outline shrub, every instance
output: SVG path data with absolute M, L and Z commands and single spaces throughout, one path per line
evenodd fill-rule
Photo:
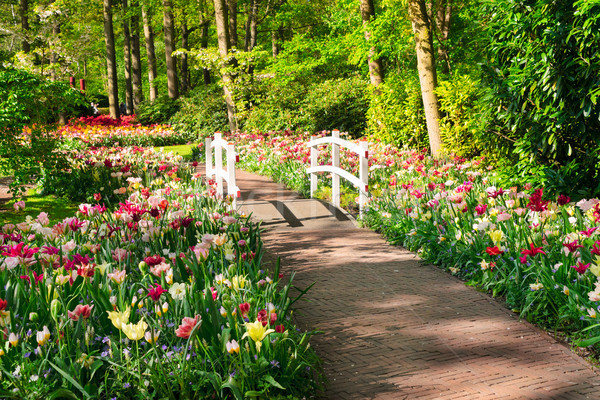
M 367 116 L 369 134 L 372 138 L 381 140 L 386 143 L 393 144 L 399 147 L 421 148 L 428 146 L 428 139 L 419 83 L 417 76 L 412 77 L 390 74 L 384 83 L 378 87 L 379 94 L 373 94 Z
M 263 84 L 266 89 L 257 95 L 256 105 L 249 112 L 244 124 L 245 130 L 254 130 L 265 131 L 286 129 L 314 131 L 336 129 L 349 132 L 354 137 L 362 135 L 366 127 L 366 115 L 368 108 L 367 83 L 358 77 L 352 77 L 328 80 L 309 86 L 300 81 L 280 82 L 276 79 L 265 80 Z
M 482 133 L 486 128 L 486 124 L 481 112 L 481 103 L 482 91 L 479 80 L 467 75 L 453 75 L 452 80 L 439 82 L 436 92 L 439 99 L 440 109 L 445 115 L 440 121 L 440 131 L 445 151 L 463 157 L 471 157 L 479 154 L 486 149 L 487 143 Z
M 178 111 L 179 111 L 180 105 L 178 100 L 173 100 L 167 96 L 163 96 L 152 102 L 148 101 L 141 102 L 136 113 L 136 121 L 144 125 L 159 124 L 167 123 L 168 120 Z
M 180 99 L 180 110 L 171 117 L 169 122 L 175 130 L 181 134 L 198 138 L 203 138 L 211 135 L 217 131 L 228 131 L 229 129 L 226 104 L 223 98 L 222 89 L 217 86 L 197 88 L 187 96 Z

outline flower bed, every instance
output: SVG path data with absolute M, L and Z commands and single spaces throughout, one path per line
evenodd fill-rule
M 53 193 L 66 196 L 72 199 L 87 201 L 102 201 L 110 203 L 125 198 L 129 188 L 160 186 L 166 181 L 173 180 L 189 179 L 190 173 L 189 166 L 184 163 L 181 156 L 143 147 L 91 147 L 81 151 L 73 150 L 64 153 L 67 165 L 60 170 L 56 170 L 49 174 L 44 174 L 38 182 L 45 193 Z
M 0 234 L 0 397 L 71 398 L 284 398 L 299 398 L 314 394 L 319 386 L 318 361 L 308 343 L 310 334 L 298 331 L 290 321 L 292 300 L 289 296 L 290 283 L 283 285 L 278 268 L 269 272 L 261 267 L 262 249 L 258 230 L 245 217 L 231 210 L 227 202 L 216 201 L 211 195 L 215 188 L 203 186 L 197 174 L 165 174 L 153 176 L 138 163 L 149 159 L 149 149 L 103 149 L 98 153 L 82 157 L 82 166 L 90 156 L 97 157 L 95 164 L 109 160 L 115 169 L 130 151 L 131 177 L 139 181 L 128 180 L 119 204 L 108 208 L 101 202 L 80 205 L 78 214 L 50 227 L 45 213 L 16 225 L 5 225 Z
M 104 146 L 151 146 L 155 147 L 184 144 L 197 140 L 196 135 L 185 134 L 174 131 L 169 125 L 160 125 L 144 126 L 135 123 L 135 116 L 124 116 L 115 120 L 105 114 L 93 117 L 82 117 L 78 119 L 72 119 L 67 125 L 59 127 L 56 131 L 56 137 L 62 140 L 67 148 L 79 148 L 89 146 L 99 147 Z M 31 130 L 25 128 L 25 135 Z
M 566 332 L 579 338 L 582 346 L 600 342 L 600 329 L 596 326 L 600 305 L 600 206 L 597 199 L 572 202 L 565 195 L 551 201 L 543 197 L 543 189 L 525 188 L 502 188 L 494 186 L 494 172 L 482 167 L 482 160 L 466 160 L 436 161 L 420 152 L 394 149 L 377 143 L 369 145 L 370 167 L 369 186 L 372 198 L 362 223 L 381 232 L 394 244 L 400 244 L 419 253 L 422 257 L 496 296 L 502 296 L 509 307 L 529 319 L 549 328 Z M 309 151 L 304 144 L 311 138 L 308 134 L 278 132 L 269 134 L 238 134 L 229 140 L 235 140 L 243 168 L 271 176 L 306 194 L 309 186 L 308 175 L 303 172 L 309 162 Z M 355 173 L 356 160 L 351 157 L 345 167 Z M 323 163 L 330 150 L 321 149 L 319 162 Z

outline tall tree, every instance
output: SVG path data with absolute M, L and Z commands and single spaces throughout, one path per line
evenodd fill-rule
M 437 85 L 437 81 L 433 43 L 433 37 L 427 12 L 426 4 L 425 0 L 408 0 L 408 7 L 409 14 L 412 24 L 416 49 L 417 59 L 417 65 L 426 120 L 431 152 L 433 156 L 437 158 L 441 157 L 441 141 L 439 123 L 440 116 L 438 99 L 435 90 Z
M 205 0 L 198 0 L 199 17 L 200 41 L 200 46 L 203 50 L 208 48 L 208 38 L 210 21 L 208 17 L 207 5 Z M 211 83 L 211 77 L 210 72 L 207 68 L 203 68 L 203 76 L 204 84 L 207 85 Z
M 131 33 L 131 50 L 132 62 L 131 66 L 132 80 L 133 99 L 134 111 L 143 100 L 142 75 L 142 69 L 140 49 L 139 15 L 140 9 L 138 0 L 132 0 L 130 9 L 131 19 L 130 31 Z
M 381 61 L 377 58 L 375 58 L 375 48 L 371 45 L 368 55 L 368 63 L 370 79 L 372 86 L 378 87 L 383 81 L 383 67 Z M 371 20 L 375 18 L 374 0 L 361 0 L 361 15 L 363 23 L 365 40 L 369 43 L 371 40 L 371 33 L 368 26 Z
M 229 30 L 230 48 L 238 48 L 237 20 L 237 15 L 238 7 L 237 0 L 226 0 L 227 2 L 229 22 Z
M 158 89 L 155 81 L 157 77 L 157 68 L 155 51 L 154 40 L 154 33 L 151 22 L 150 8 L 145 1 L 142 5 L 142 17 L 143 21 L 146 51 L 148 65 L 149 97 L 150 101 L 154 101 L 158 96 Z
M 179 93 L 177 73 L 177 65 L 173 53 L 175 50 L 174 35 L 175 37 L 174 28 L 174 20 L 171 0 L 163 0 L 164 31 L 165 51 L 167 74 L 167 80 L 168 94 L 170 98 L 175 99 L 179 98 Z
M 225 0 L 214 0 L 215 16 L 216 27 L 217 29 L 218 45 L 220 54 L 223 59 L 227 59 L 230 48 L 228 20 L 226 2 Z M 235 110 L 230 86 L 231 82 L 231 78 L 227 72 L 223 76 L 223 84 L 224 96 L 227 106 L 228 119 L 230 130 L 233 131 L 237 129 L 237 123 L 235 115 Z
M 436 17 L 435 15 L 436 26 L 439 33 L 437 37 L 439 45 L 438 46 L 438 59 L 441 63 L 442 71 L 447 74 L 451 72 L 451 70 L 448 52 L 447 43 L 449 38 L 451 22 L 452 12 L 453 7 L 452 6 L 453 0 L 441 0 L 437 6 Z
M 133 93 L 131 73 L 131 42 L 129 26 L 128 9 L 128 0 L 122 0 L 123 22 L 124 50 L 125 83 L 125 100 L 126 108 L 129 113 L 132 113 L 134 108 L 133 101 Z
M 112 4 L 111 0 L 103 0 L 103 9 L 104 31 L 106 50 L 107 76 L 109 107 L 111 117 L 115 119 L 120 118 L 118 100 L 118 86 L 117 69 L 114 39 L 114 35 L 112 15 Z
M 29 39 L 27 35 L 30 29 L 29 25 L 28 12 L 29 7 L 28 0 L 20 0 L 19 14 L 20 14 L 22 32 L 23 36 L 22 43 L 22 49 L 24 53 L 30 53 L 30 48 Z
M 245 34 L 244 51 L 250 51 L 256 46 L 257 42 L 257 26 L 258 0 L 250 0 L 248 7 L 248 15 L 246 24 L 245 29 Z

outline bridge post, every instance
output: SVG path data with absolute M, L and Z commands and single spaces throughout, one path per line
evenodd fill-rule
M 232 204 L 235 210 L 237 204 L 237 198 L 239 194 L 237 190 L 236 177 L 235 170 L 236 158 L 235 151 L 233 143 L 228 143 L 227 148 L 227 158 L 228 190 L 228 194 L 233 194 L 233 200 Z
M 365 206 L 367 201 L 368 185 L 368 174 L 369 170 L 368 159 L 368 141 L 360 141 L 361 154 L 359 155 L 360 159 L 359 179 L 360 179 L 362 186 L 359 190 L 359 215 L 362 217 L 363 210 Z
M 310 162 L 311 168 L 317 167 L 318 159 L 318 151 L 317 146 L 310 146 Z M 312 199 L 317 190 L 318 178 L 316 173 L 311 173 L 310 176 L 311 181 L 310 184 L 310 193 Z M 313 135 L 311 137 L 311 141 L 315 140 L 317 137 Z
M 219 143 L 219 145 L 215 146 L 215 177 L 217 184 L 217 194 L 223 198 L 223 184 L 222 173 L 223 169 L 222 162 L 223 162 L 222 157 L 222 148 Z M 216 131 L 214 140 L 218 142 L 222 140 L 221 133 Z
M 332 176 L 332 204 L 337 207 L 341 206 L 340 205 L 340 178 L 338 174 L 334 173 Z M 332 163 L 333 167 L 339 167 L 340 161 L 340 146 L 336 143 L 332 143 Z M 340 133 L 339 130 L 332 130 L 332 137 L 339 138 Z

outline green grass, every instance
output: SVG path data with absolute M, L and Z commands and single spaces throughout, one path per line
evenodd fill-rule
M 67 217 L 74 216 L 78 208 L 78 204 L 72 202 L 63 198 L 58 198 L 52 195 L 41 195 L 34 193 L 29 195 L 24 199 L 26 206 L 25 210 L 17 212 L 13 208 L 14 200 L 11 200 L 0 205 L 0 226 L 9 223 L 17 224 L 24 221 L 29 214 L 32 218 L 36 218 L 40 212 L 46 212 L 52 225 L 60 221 Z
M 192 153 L 192 146 L 196 146 L 194 145 L 176 145 L 174 146 L 166 146 L 161 148 L 163 148 L 165 152 L 173 152 L 182 156 L 187 159 L 191 157 Z M 155 150 L 158 150 L 162 147 L 155 147 Z

